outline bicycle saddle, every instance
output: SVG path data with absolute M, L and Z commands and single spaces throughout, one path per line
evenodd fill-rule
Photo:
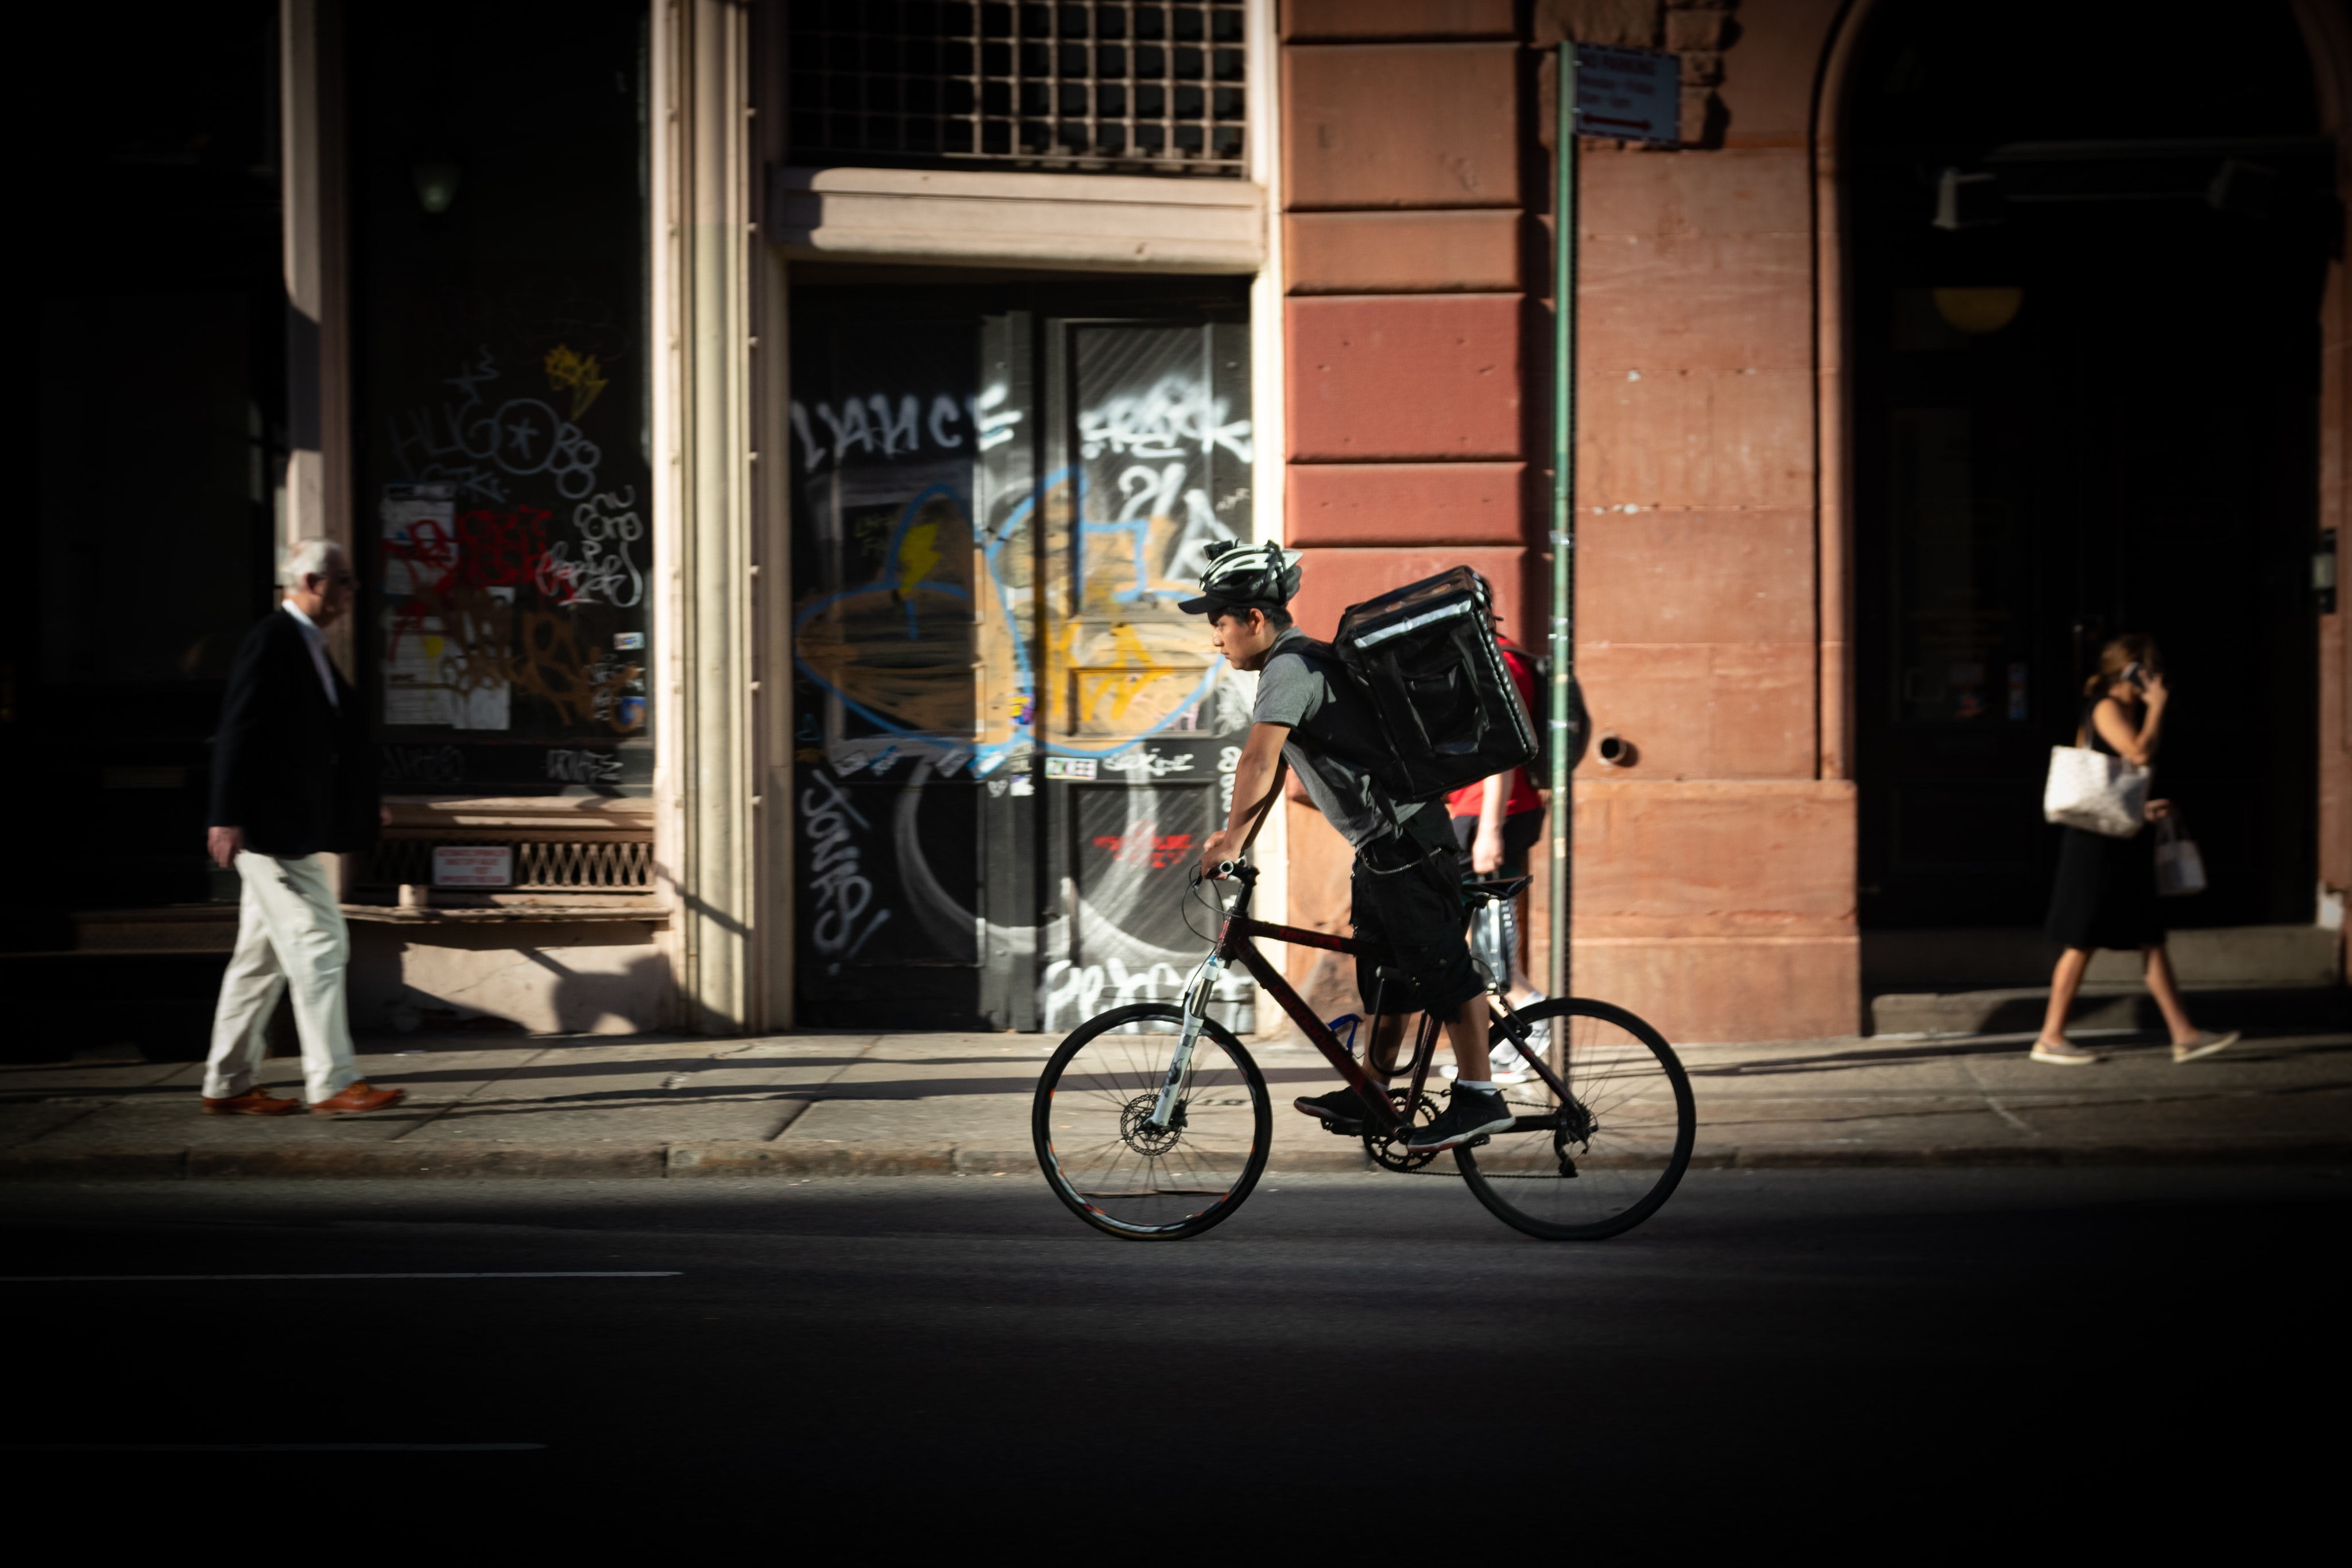
M 1532 882 L 1531 874 L 1511 877 L 1478 878 L 1465 879 L 1462 884 L 1463 895 L 1474 903 L 1514 898 Z

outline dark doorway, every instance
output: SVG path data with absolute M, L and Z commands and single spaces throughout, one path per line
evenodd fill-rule
M 1120 1002 L 1175 999 L 1202 952 L 1208 913 L 1189 904 L 1185 874 L 1202 838 L 1225 810 L 1248 710 L 1245 694 L 1210 650 L 1203 624 L 1176 609 L 1206 565 L 1203 544 L 1249 533 L 1253 457 L 1245 282 L 1236 280 L 932 282 L 817 264 L 794 267 L 793 302 L 793 612 L 799 1009 L 804 1021 L 1061 1030 Z M 1217 1017 L 1247 1030 L 1249 990 L 1232 982 L 1218 990 Z
M 2129 629 L 2158 636 L 2176 695 L 2157 780 L 2203 847 L 2213 886 L 2172 912 L 2182 926 L 2308 922 L 2314 910 L 2315 815 L 2317 310 L 2333 217 L 2330 146 L 2316 137 L 2309 65 L 2285 5 L 2248 5 L 2228 14 L 2229 72 L 2212 73 L 2191 35 L 2150 25 L 2126 34 L 2097 7 L 1892 1 L 1874 15 L 1849 99 L 1859 662 L 1860 908 L 1864 929 L 2036 925 L 2043 915 L 2057 843 L 2038 806 L 2050 747 L 2069 742 L 2082 716 L 2083 683 L 2106 637 Z
M 51 950 L 73 944 L 68 911 L 193 904 L 236 895 L 236 879 L 213 873 L 203 852 L 207 757 L 230 656 L 247 627 L 271 606 L 273 515 L 285 457 L 284 330 L 278 130 L 278 8 L 266 1 L 216 6 L 64 12 L 44 20 L 50 57 L 101 62 L 106 89 L 94 92 L 87 71 L 27 72 L 26 120 L 43 129 L 28 209 L 56 243 L 24 246 L 21 265 L 32 281 L 35 417 L 27 494 L 7 510 L 8 549 L 35 603 L 0 626 L 0 764 L 13 816 L 29 825 L 0 947 Z

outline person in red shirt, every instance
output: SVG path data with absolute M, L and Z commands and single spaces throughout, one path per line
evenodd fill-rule
M 1482 877 L 1525 875 L 1529 850 L 1541 839 L 1545 801 L 1524 766 L 1451 792 L 1447 803 L 1456 841 L 1474 876 Z M 1546 998 L 1528 977 L 1519 961 L 1519 930 L 1526 894 L 1516 901 L 1488 904 L 1473 920 L 1473 950 L 1496 976 L 1507 976 L 1512 1005 L 1523 1007 Z M 1498 632 L 1497 641 L 1505 663 L 1532 718 L 1543 722 L 1533 664 L 1524 653 Z M 1495 1082 L 1522 1082 L 1534 1076 L 1507 1042 L 1496 1050 L 1494 1062 Z M 1536 1045 L 1543 1047 L 1548 1026 L 1538 1023 Z

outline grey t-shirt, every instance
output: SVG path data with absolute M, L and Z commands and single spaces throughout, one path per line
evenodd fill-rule
M 1304 658 L 1286 650 L 1294 643 L 1307 640 L 1294 627 L 1278 638 L 1261 670 L 1252 720 L 1291 727 L 1293 733 L 1282 751 L 1320 811 L 1353 847 L 1388 832 L 1391 822 L 1401 822 L 1421 810 L 1419 803 L 1392 806 L 1379 785 L 1366 772 L 1335 757 L 1310 753 L 1297 737 L 1297 727 L 1314 716 L 1332 696 L 1326 675 Z

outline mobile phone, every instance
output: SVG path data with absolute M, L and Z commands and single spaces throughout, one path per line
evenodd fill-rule
M 2143 691 L 2147 690 L 2148 682 L 2143 667 L 2139 662 L 2135 661 L 2128 664 L 2124 674 L 2124 678 L 2128 681 L 2137 689 Z

